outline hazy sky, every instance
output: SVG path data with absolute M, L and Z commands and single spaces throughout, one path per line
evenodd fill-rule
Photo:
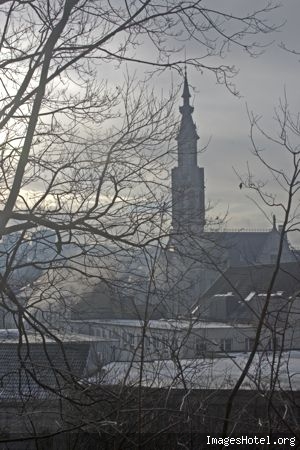
M 300 7 L 300 0 L 282 0 L 282 7 L 270 14 L 269 19 L 271 23 L 284 23 L 281 29 L 269 35 L 261 36 L 253 36 L 254 40 L 264 43 L 271 43 L 260 57 L 252 58 L 240 48 L 233 48 L 223 60 L 203 60 L 204 63 L 235 65 L 239 72 L 234 81 L 240 97 L 233 96 L 224 85 L 218 85 L 213 74 L 207 70 L 202 74 L 192 68 L 188 68 L 188 77 L 191 89 L 192 101 L 195 108 L 194 118 L 200 138 L 199 149 L 211 139 L 208 149 L 198 157 L 199 165 L 205 168 L 206 200 L 216 207 L 209 213 L 214 217 L 227 213 L 228 228 L 270 228 L 272 223 L 272 214 L 276 214 L 279 224 L 282 217 L 280 211 L 265 210 L 267 217 L 247 198 L 247 189 L 239 189 L 239 179 L 235 171 L 242 175 L 246 173 L 248 163 L 253 173 L 262 181 L 270 182 L 270 175 L 265 168 L 256 162 L 251 152 L 251 145 L 249 137 L 250 124 L 247 115 L 247 109 L 261 116 L 261 125 L 273 135 L 279 132 L 274 121 L 274 110 L 285 91 L 292 112 L 300 111 L 300 96 L 299 87 L 300 57 L 284 51 L 279 45 L 283 42 L 289 47 L 300 51 L 299 27 Z M 260 0 L 206 0 L 206 4 L 221 10 L 226 7 L 227 11 L 238 14 L 261 8 L 266 2 Z M 182 77 L 174 70 L 156 76 L 149 81 L 158 89 L 162 89 L 166 95 L 172 82 L 177 89 L 183 82 Z M 287 155 L 275 147 L 270 141 L 264 144 L 266 158 L 274 162 L 278 169 L 289 170 L 289 161 Z M 116 71 L 116 64 L 104 63 L 99 69 L 99 78 L 106 80 L 111 84 L 120 83 L 125 70 L 125 63 Z M 192 41 L 179 44 L 185 49 L 187 58 L 201 57 L 204 51 L 203 46 Z M 139 77 L 150 68 L 128 63 L 127 69 L 130 75 L 137 71 Z M 151 55 L 151 47 L 147 44 L 133 49 L 132 54 L 141 50 L 143 59 Z M 285 201 L 284 196 L 272 182 L 266 186 L 267 192 L 275 192 L 280 200 Z M 292 240 L 300 247 L 300 235 Z M 118 46 L 122 36 L 110 45 Z M 177 59 L 184 59 L 184 49 Z M 182 99 L 178 95 L 178 107 Z
M 240 48 L 232 48 L 223 60 L 203 60 L 204 63 L 233 65 L 240 71 L 233 81 L 241 96 L 235 96 L 223 85 L 217 84 L 214 75 L 208 71 L 201 73 L 192 68 L 188 68 L 188 78 L 192 96 L 191 101 L 195 108 L 193 115 L 199 137 L 199 149 L 211 141 L 206 151 L 198 156 L 199 166 L 205 167 L 206 201 L 215 207 L 209 212 L 213 218 L 227 213 L 227 228 L 268 229 L 272 226 L 272 214 L 276 215 L 278 224 L 282 221 L 283 215 L 280 209 L 267 209 L 260 203 L 266 215 L 248 198 L 251 193 L 245 189 L 239 189 L 240 180 L 235 172 L 244 175 L 247 171 L 247 167 L 263 182 L 267 183 L 265 188 L 267 192 L 276 194 L 278 200 L 286 202 L 285 194 L 272 179 L 270 173 L 254 158 L 249 137 L 250 125 L 246 109 L 261 117 L 261 126 L 273 136 L 279 136 L 278 125 L 274 122 L 275 110 L 285 91 L 291 112 L 297 114 L 300 109 L 299 77 L 300 73 L 300 57 L 283 50 L 280 45 L 284 43 L 287 47 L 300 51 L 300 35 L 299 28 L 300 4 L 299 0 L 282 0 L 280 7 L 267 16 L 270 23 L 282 24 L 281 28 L 271 34 L 254 36 L 254 40 L 263 44 L 269 44 L 260 57 L 251 57 Z M 258 0 L 225 0 L 210 0 L 205 3 L 210 7 L 234 13 L 246 13 L 263 7 L 265 2 Z M 266 159 L 274 164 L 276 168 L 289 173 L 290 160 L 287 154 L 270 142 L 256 141 L 263 146 Z M 177 88 L 182 85 L 183 80 L 176 71 L 169 71 L 154 77 L 154 86 L 163 90 L 166 95 L 171 82 Z M 203 56 L 203 46 L 191 41 L 181 44 L 185 50 L 187 59 Z M 136 69 L 139 75 L 150 68 L 131 64 L 127 68 L 132 74 Z M 300 248 L 300 233 L 288 236 L 294 245 Z M 142 57 L 151 52 L 150 47 L 145 49 L 142 45 Z M 116 72 L 110 75 L 112 80 L 119 80 Z M 178 95 L 178 107 L 182 100 Z M 184 60 L 184 49 L 180 58 Z
M 229 209 L 228 218 L 228 227 L 263 228 L 271 227 L 268 221 L 252 202 L 247 197 L 248 191 L 239 189 L 239 180 L 232 167 L 243 175 L 247 170 L 247 161 L 253 169 L 253 173 L 258 174 L 260 179 L 266 181 L 270 180 L 270 174 L 256 163 L 252 154 L 249 133 L 250 129 L 246 105 L 248 109 L 261 117 L 261 125 L 274 136 L 278 135 L 278 128 L 274 120 L 274 110 L 283 96 L 285 89 L 291 111 L 296 114 L 300 109 L 299 77 L 300 73 L 300 58 L 281 49 L 279 43 L 284 42 L 287 46 L 300 51 L 300 33 L 299 28 L 300 4 L 299 0 L 287 0 L 282 2 L 282 7 L 272 14 L 272 19 L 276 22 L 286 21 L 281 30 L 264 38 L 273 44 L 266 48 L 264 54 L 257 58 L 251 58 L 240 51 L 235 50 L 229 53 L 224 62 L 228 64 L 234 64 L 240 70 L 235 79 L 235 84 L 241 95 L 239 99 L 227 91 L 224 86 L 217 85 L 212 75 L 206 74 L 201 75 L 189 69 L 189 81 L 192 87 L 192 100 L 195 108 L 194 117 L 200 138 L 200 146 L 205 144 L 211 136 L 211 142 L 205 153 L 199 156 L 199 164 L 205 168 L 206 188 L 206 198 L 217 204 L 216 213 Z M 264 142 L 265 156 L 275 162 L 278 168 L 288 170 L 288 156 L 270 143 Z M 279 198 L 285 199 L 272 182 L 267 189 L 270 193 L 275 188 Z M 187 51 L 189 56 L 194 56 L 198 50 L 192 45 Z M 300 247 L 300 238 L 295 236 L 292 241 Z M 280 211 L 274 211 L 280 223 Z M 271 211 L 267 209 L 267 213 L 271 219 Z

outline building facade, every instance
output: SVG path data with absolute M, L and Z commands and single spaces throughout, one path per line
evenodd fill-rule
M 72 321 L 73 331 L 77 333 L 89 334 L 99 339 L 106 339 L 114 343 L 114 361 L 140 361 L 197 359 L 198 358 L 213 358 L 217 356 L 226 356 L 233 353 L 244 353 L 252 350 L 255 340 L 257 325 L 254 323 L 222 322 L 194 319 L 187 320 L 151 320 L 147 322 L 136 320 L 104 320 Z M 270 328 L 265 328 L 261 334 L 258 349 L 259 353 L 282 349 L 281 328 L 278 326 L 276 335 Z M 284 350 L 300 350 L 300 333 L 296 332 L 291 328 L 285 328 Z M 299 329 L 299 318 L 296 323 Z

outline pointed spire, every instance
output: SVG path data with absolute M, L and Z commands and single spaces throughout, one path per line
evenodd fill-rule
M 193 121 L 192 116 L 194 109 L 190 104 L 189 100 L 191 96 L 190 94 L 188 81 L 187 76 L 187 71 L 185 65 L 184 78 L 184 82 L 182 98 L 183 98 L 183 105 L 178 108 L 182 116 L 180 127 L 177 139 L 179 141 L 187 141 L 196 140 L 199 138 L 196 131 L 196 127 Z
M 277 231 L 276 218 L 275 213 L 273 216 L 273 231 Z
M 189 100 L 191 96 L 190 92 L 189 87 L 187 76 L 187 70 L 185 65 L 184 76 L 184 82 L 182 98 L 183 98 L 183 106 L 179 107 L 179 109 L 182 115 L 187 114 L 192 114 L 194 110 L 194 109 L 190 104 Z

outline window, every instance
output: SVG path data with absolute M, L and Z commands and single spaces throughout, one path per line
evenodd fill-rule
M 160 346 L 160 341 L 159 337 L 155 336 L 153 336 L 153 342 L 154 348 L 155 350 L 159 350 Z
M 221 342 L 221 350 L 224 352 L 230 352 L 232 349 L 232 339 L 228 338 L 226 339 L 222 339 Z
M 281 340 L 277 337 L 273 337 L 273 338 L 269 340 L 268 346 L 268 350 L 277 351 L 281 350 Z
M 94 335 L 96 335 L 103 338 L 106 338 L 105 330 L 101 328 L 96 328 L 98 329 L 94 329 Z
M 129 340 L 129 345 L 134 346 L 134 334 L 130 333 L 128 334 Z
M 249 352 L 250 350 L 251 352 L 254 347 L 255 341 L 255 339 L 253 338 L 246 338 L 245 341 L 245 351 Z
M 149 336 L 145 336 L 144 341 L 144 348 L 145 346 L 148 350 L 150 348 L 151 344 L 150 338 Z
M 162 339 L 161 342 L 161 346 L 163 350 L 168 349 L 168 343 L 167 339 Z
M 197 336 L 196 341 L 196 355 L 200 355 L 206 352 L 207 348 L 207 344 L 205 340 L 202 338 L 198 338 Z
M 177 336 L 173 336 L 172 338 L 171 347 L 173 351 L 178 350 L 179 348 L 179 341 Z

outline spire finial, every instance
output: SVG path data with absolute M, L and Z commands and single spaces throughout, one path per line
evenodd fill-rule
M 185 62 L 184 73 L 184 85 L 182 97 L 184 100 L 184 105 L 189 105 L 189 99 L 191 96 L 189 91 L 189 87 L 187 77 L 187 71 L 186 64 Z
M 277 231 L 276 218 L 275 213 L 273 216 L 273 231 Z

